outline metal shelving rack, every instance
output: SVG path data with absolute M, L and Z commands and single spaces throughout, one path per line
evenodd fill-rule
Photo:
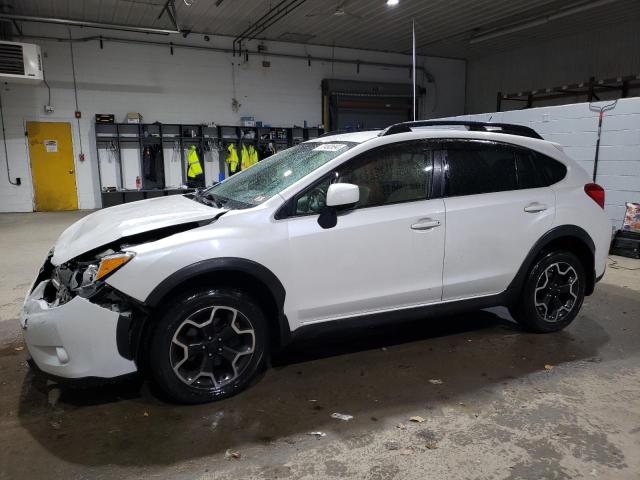
M 125 179 L 123 173 L 123 149 L 134 143 L 138 149 L 138 171 L 142 173 L 142 159 L 145 146 L 156 145 L 160 147 L 159 153 L 163 166 L 165 146 L 170 142 L 178 147 L 180 154 L 182 184 L 186 184 L 187 166 L 185 150 L 194 143 L 199 153 L 203 170 L 206 174 L 208 166 L 203 157 L 205 150 L 215 148 L 219 150 L 220 171 L 225 172 L 225 177 L 229 175 L 224 160 L 228 143 L 235 143 L 239 150 L 241 144 L 253 143 L 256 147 L 271 142 L 275 143 L 278 150 L 290 147 L 304 141 L 318 137 L 324 133 L 323 128 L 309 127 L 274 127 L 270 126 L 252 127 L 218 125 L 212 126 L 193 124 L 172 124 L 154 123 L 150 124 L 120 123 L 95 123 L 96 151 L 106 148 L 112 151 L 118 165 L 116 173 L 116 191 L 105 191 L 102 179 L 101 165 L 98 154 L 98 165 L 99 181 L 101 192 L 102 206 L 106 207 L 138 200 L 162 196 L 187 193 L 195 188 L 148 188 L 141 173 L 142 189 L 125 189 Z M 166 184 L 166 172 L 163 172 Z
M 578 98 L 582 98 L 589 102 L 600 101 L 599 94 L 607 94 L 607 99 L 609 99 L 611 93 L 615 94 L 616 98 L 626 98 L 633 95 L 631 91 L 640 89 L 640 74 L 629 76 L 606 79 L 597 79 L 593 76 L 586 82 L 571 84 L 528 91 L 504 94 L 503 92 L 497 92 L 497 98 L 496 111 L 501 112 L 505 102 L 517 102 L 524 105 L 524 108 L 532 108 L 536 102 L 552 100 L 571 97 Z

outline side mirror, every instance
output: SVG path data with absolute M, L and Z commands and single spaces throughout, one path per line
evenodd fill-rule
M 324 229 L 332 228 L 336 226 L 337 222 L 337 210 L 352 207 L 359 201 L 360 191 L 358 185 L 344 183 L 330 185 L 327 192 L 325 206 L 318 218 L 318 224 Z
M 360 195 L 360 191 L 357 185 L 346 183 L 337 183 L 329 186 L 326 197 L 326 206 L 331 207 L 342 207 L 355 205 L 359 201 Z

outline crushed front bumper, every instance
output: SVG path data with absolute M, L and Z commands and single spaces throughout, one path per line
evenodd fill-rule
M 112 378 L 137 371 L 135 363 L 122 357 L 118 352 L 116 335 L 119 313 L 92 303 L 87 299 L 77 296 L 61 306 L 52 306 L 42 297 L 49 280 L 39 282 L 26 299 L 21 314 L 20 321 L 25 342 L 34 362 L 43 372 L 60 377 L 69 378 L 82 378 L 87 377 Z

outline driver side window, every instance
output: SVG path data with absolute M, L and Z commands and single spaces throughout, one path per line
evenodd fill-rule
M 327 176 L 298 197 L 295 199 L 295 209 L 294 211 L 296 216 L 303 215 L 319 214 L 326 204 L 326 195 L 330 184 L 333 177 Z
M 360 200 L 355 208 L 360 208 L 429 199 L 431 193 L 433 166 L 433 156 L 423 140 L 384 146 L 364 153 L 340 166 L 335 172 L 321 180 L 298 196 L 294 201 L 294 215 L 304 215 L 319 214 L 325 205 L 327 191 L 331 183 L 352 183 L 360 188 Z

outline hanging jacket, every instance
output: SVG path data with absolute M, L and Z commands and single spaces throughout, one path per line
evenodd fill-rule
M 238 169 L 239 160 L 235 145 L 236 144 L 230 143 L 227 147 L 227 156 L 225 161 L 229 165 L 229 169 L 230 173 L 237 173 Z
M 241 151 L 241 169 L 244 170 L 254 165 L 258 162 L 258 156 L 257 152 L 255 148 L 252 144 L 246 145 L 243 144 Z
M 249 150 L 251 165 L 255 165 L 259 160 L 259 157 L 257 149 L 252 145 L 251 144 Z
M 188 152 L 188 168 L 187 175 L 189 179 L 195 179 L 198 175 L 202 175 L 203 173 L 202 167 L 199 160 L 195 145 L 190 145 Z

